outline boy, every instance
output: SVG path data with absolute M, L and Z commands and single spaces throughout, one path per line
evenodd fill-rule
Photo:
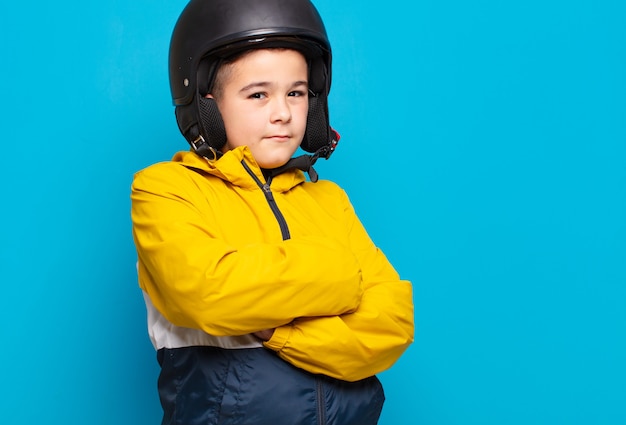
M 328 181 L 319 181 L 311 165 L 320 157 L 329 158 L 339 137 L 329 126 L 327 100 L 331 77 L 331 51 L 323 23 L 310 0 L 191 0 L 178 19 L 170 45 L 170 81 L 179 126 L 192 151 L 177 153 L 171 162 L 156 164 L 136 174 L 132 188 L 133 233 L 138 254 L 138 273 L 148 312 L 149 331 L 161 368 L 158 385 L 164 415 L 162 424 L 301 424 L 372 425 L 377 423 L 385 396 L 376 374 L 390 367 L 413 340 L 413 312 L 410 282 L 401 280 L 380 250 L 371 242 L 342 189 Z M 299 147 L 312 154 L 291 158 Z M 306 181 L 303 171 L 308 171 L 311 182 Z

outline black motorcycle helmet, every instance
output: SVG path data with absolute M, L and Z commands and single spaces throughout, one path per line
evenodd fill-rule
M 291 48 L 303 53 L 309 64 L 309 108 L 307 128 L 300 148 L 315 155 L 308 156 L 310 164 L 296 167 L 308 170 L 318 157 L 328 158 L 334 150 L 339 136 L 329 125 L 328 104 L 327 99 L 331 82 L 331 49 L 324 25 L 318 12 L 310 0 L 191 0 L 183 10 L 175 26 L 170 44 L 169 61 L 170 86 L 179 129 L 196 153 L 210 159 L 217 158 L 226 141 L 226 136 L 221 116 L 213 99 L 204 97 L 211 91 L 217 69 L 221 62 L 247 50 L 259 48 Z

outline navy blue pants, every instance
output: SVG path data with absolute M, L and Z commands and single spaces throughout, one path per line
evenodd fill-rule
M 156 355 L 161 368 L 158 384 L 160 398 L 164 413 L 162 425 L 369 425 L 377 424 L 383 405 L 384 397 L 382 386 L 375 376 L 356 382 L 348 382 L 306 372 L 291 365 L 281 359 L 272 351 L 264 348 L 229 350 L 212 347 L 186 347 L 175 349 L 160 349 Z

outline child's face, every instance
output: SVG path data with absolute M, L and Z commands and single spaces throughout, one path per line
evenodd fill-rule
M 221 83 L 220 95 L 215 99 L 223 119 L 227 136 L 227 141 L 224 152 L 239 146 L 247 145 L 261 168 L 276 168 L 286 163 L 293 155 L 299 146 L 305 133 L 308 110 L 308 68 L 304 56 L 295 50 L 267 50 L 263 49 L 250 52 L 230 65 L 232 69 Z

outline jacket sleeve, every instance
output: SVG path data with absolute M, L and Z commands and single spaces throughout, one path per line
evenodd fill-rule
M 140 172 L 134 178 L 131 194 L 131 213 L 134 239 L 137 251 L 140 286 L 147 292 L 156 308 L 173 324 L 202 330 L 215 336 L 248 334 L 255 331 L 282 326 L 301 316 L 332 316 L 355 310 L 363 293 L 359 261 L 356 256 L 346 255 L 348 248 L 328 238 L 310 237 L 273 243 L 257 243 L 239 247 L 235 247 L 216 237 L 205 217 L 195 206 L 194 197 L 200 196 L 190 180 L 189 173 L 182 166 L 172 173 L 172 167 Z
M 271 339 L 265 343 L 266 347 L 277 351 L 280 357 L 296 366 L 313 373 L 317 373 L 348 381 L 356 381 L 374 375 L 391 367 L 413 341 L 414 323 L 411 282 L 401 279 L 380 250 L 373 244 L 344 193 L 344 207 L 352 250 L 357 255 L 362 271 L 364 293 L 358 308 L 353 312 L 327 317 L 298 318 L 290 324 L 276 329 Z

